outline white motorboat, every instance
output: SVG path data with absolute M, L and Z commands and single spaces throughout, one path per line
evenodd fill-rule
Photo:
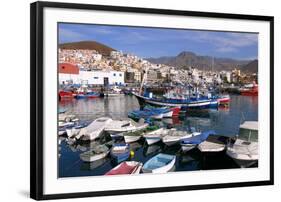
M 240 129 L 236 139 L 234 143 L 230 143 L 227 145 L 227 149 L 226 151 L 227 155 L 231 157 L 240 167 L 248 167 L 254 164 L 258 161 L 259 157 L 259 153 L 258 151 L 259 147 L 258 142 L 258 122 L 256 121 L 245 121 L 244 123 L 240 125 Z
M 109 151 L 109 148 L 107 146 L 103 145 L 99 145 L 91 149 L 90 150 L 80 154 L 81 161 L 82 160 L 86 162 L 93 162 L 104 158 L 108 155 Z
M 142 171 L 145 173 L 166 173 L 172 170 L 176 160 L 176 156 L 174 155 L 170 155 L 161 153 L 159 154 L 158 154 L 147 161 L 142 168 Z
M 111 121 L 110 125 L 107 125 L 104 130 L 107 132 L 112 133 L 119 133 L 123 132 L 136 131 L 144 129 L 150 125 L 146 123 L 143 122 L 145 121 L 141 119 L 139 122 L 136 122 L 130 119 L 125 119 L 123 120 L 115 120 Z
M 76 137 L 77 139 L 86 140 L 84 141 L 91 140 L 95 140 L 95 139 L 100 137 L 100 136 L 104 131 L 104 130 L 112 121 L 112 119 L 107 117 L 102 117 L 95 120 L 90 124 L 86 127 L 81 129 Z
M 143 136 L 145 139 L 148 145 L 151 145 L 160 141 L 162 138 L 163 137 L 168 133 L 168 130 L 163 128 L 160 128 L 154 131 L 150 132 L 149 132 L 143 135 Z

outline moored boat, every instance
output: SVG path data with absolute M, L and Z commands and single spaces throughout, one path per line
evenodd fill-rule
M 254 164 L 258 161 L 259 156 L 258 135 L 258 122 L 256 121 L 245 121 L 244 123 L 240 125 L 239 133 L 234 143 L 230 142 L 227 146 L 227 150 L 226 151 L 227 155 L 233 159 L 240 167 L 248 167 Z
M 166 173 L 170 171 L 173 167 L 175 163 L 176 159 L 176 156 L 174 155 L 170 155 L 161 153 L 159 154 L 158 154 L 147 161 L 142 168 L 142 171 L 145 173 Z
M 198 145 L 198 149 L 203 153 L 209 153 L 220 152 L 224 151 L 226 147 L 226 143 L 228 139 L 229 138 L 215 135 L 211 135 L 204 141 Z
M 95 120 L 86 127 L 81 129 L 76 137 L 78 139 L 84 140 L 85 141 L 90 140 L 94 140 L 97 138 L 99 138 L 102 133 L 103 133 L 106 126 L 111 123 L 112 119 L 107 117 L 102 117 Z
M 149 132 L 144 134 L 143 136 L 145 139 L 148 145 L 151 145 L 160 141 L 161 141 L 162 137 L 164 137 L 167 133 L 169 131 L 163 128 L 160 128 L 154 131 Z
M 58 94 L 60 100 L 61 99 L 72 99 L 74 96 L 72 91 L 62 90 L 60 90 Z
M 114 175 L 131 174 L 139 174 L 141 170 L 143 164 L 141 162 L 131 161 L 126 161 L 124 162 L 123 162 L 118 165 L 106 173 L 104 174 L 107 175 Z
M 143 122 L 145 121 L 140 120 L 138 123 L 130 119 L 125 119 L 123 120 L 113 120 L 109 125 L 105 127 L 105 131 L 111 133 L 119 133 L 131 131 L 136 131 L 144 129 L 150 125 L 146 123 Z
M 121 143 L 117 143 L 119 144 L 114 144 L 111 149 L 110 154 L 114 161 L 118 163 L 119 163 L 126 160 L 130 157 L 130 146 L 129 144 Z
M 209 135 L 215 134 L 215 132 L 213 131 L 206 131 L 199 134 L 195 135 L 194 136 L 181 139 L 181 147 L 183 152 L 186 152 L 191 150 L 197 146 L 197 145 L 201 143 L 207 139 Z
M 258 94 L 258 85 L 255 83 L 252 84 L 252 85 L 244 87 L 239 89 L 240 94 L 246 96 L 257 96 Z
M 208 108 L 210 104 L 211 100 L 211 99 L 206 98 L 178 99 L 172 99 L 162 98 L 164 99 L 157 98 L 153 98 L 147 97 L 134 93 L 134 94 L 138 100 L 140 105 L 143 106 L 144 104 L 148 104 L 153 106 L 168 107 L 184 107 L 188 109 L 192 109 L 197 108 L 201 109 L 202 108 Z
M 173 128 L 171 129 L 170 129 L 166 135 L 162 138 L 162 142 L 166 145 L 168 146 L 172 146 L 176 144 L 179 144 L 181 139 L 187 138 L 201 134 L 197 132 L 191 133 L 187 132 L 189 131 L 180 131 Z
M 98 145 L 94 147 L 90 149 L 90 150 L 80 154 L 81 161 L 82 160 L 86 162 L 93 162 L 104 158 L 108 155 L 109 151 L 108 147 L 104 145 Z

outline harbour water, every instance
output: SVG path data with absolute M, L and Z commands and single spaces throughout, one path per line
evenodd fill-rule
M 183 116 L 175 118 L 159 120 L 156 124 L 165 126 L 170 125 L 177 128 L 188 128 L 193 127 L 197 130 L 203 131 L 208 130 L 215 130 L 217 134 L 230 137 L 234 136 L 238 133 L 240 123 L 245 120 L 258 121 L 258 96 L 246 96 L 232 95 L 229 107 L 192 112 L 188 112 Z M 220 169 L 239 168 L 231 158 L 224 153 L 215 154 L 206 156 L 201 153 L 198 149 L 194 149 L 184 154 L 180 151 L 180 146 L 167 147 L 161 143 L 149 146 L 147 146 L 143 140 L 131 144 L 131 150 L 133 150 L 134 155 L 131 156 L 131 160 L 138 161 L 145 163 L 149 159 L 158 153 L 163 153 L 172 154 L 177 156 L 174 171 L 182 171 L 203 170 Z M 127 118 L 127 113 L 140 107 L 137 100 L 134 96 L 129 96 L 121 95 L 121 96 L 101 98 L 75 100 L 77 99 L 65 100 L 59 101 L 59 107 L 68 108 L 68 113 L 76 115 L 82 121 L 91 121 L 99 117 L 109 116 L 116 119 Z M 86 163 L 79 159 L 79 154 L 87 150 L 90 145 L 73 144 L 69 144 L 65 138 L 60 137 L 59 142 L 59 160 L 58 177 L 94 176 L 103 175 L 112 168 L 116 166 L 109 157 L 92 163 Z

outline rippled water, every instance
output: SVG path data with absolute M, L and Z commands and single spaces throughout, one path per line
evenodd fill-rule
M 240 123 L 246 120 L 258 120 L 258 97 L 232 95 L 231 100 L 230 107 L 203 111 L 189 112 L 182 118 L 165 119 L 155 124 L 162 125 L 171 124 L 176 127 L 183 128 L 188 128 L 193 127 L 197 130 L 215 130 L 218 134 L 226 136 L 233 136 L 238 133 Z M 214 169 L 238 168 L 231 158 L 222 153 L 210 155 L 202 155 L 199 150 L 195 149 L 185 154 L 180 153 L 180 146 L 175 146 L 169 148 L 160 143 L 148 147 L 142 140 L 131 144 L 131 148 L 135 153 L 130 160 L 145 162 L 156 154 L 162 152 L 175 155 L 177 156 L 175 167 L 175 171 L 203 170 Z M 135 109 L 139 109 L 139 105 L 135 96 L 120 96 L 116 97 L 102 98 L 84 100 L 67 100 L 59 102 L 59 107 L 64 107 L 68 109 L 68 113 L 75 114 L 80 120 L 91 121 L 98 117 L 107 116 L 114 118 L 123 118 L 127 117 L 128 112 Z M 112 168 L 116 165 L 108 158 L 92 163 L 85 163 L 79 159 L 79 154 L 88 149 L 89 145 L 68 144 L 65 138 L 60 138 L 59 151 L 59 177 L 89 176 L 102 175 Z

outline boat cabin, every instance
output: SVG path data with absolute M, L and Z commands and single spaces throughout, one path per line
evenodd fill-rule
M 258 122 L 256 121 L 247 121 L 240 125 L 239 135 L 238 133 L 238 139 L 240 139 L 244 141 L 251 142 L 258 142 Z

